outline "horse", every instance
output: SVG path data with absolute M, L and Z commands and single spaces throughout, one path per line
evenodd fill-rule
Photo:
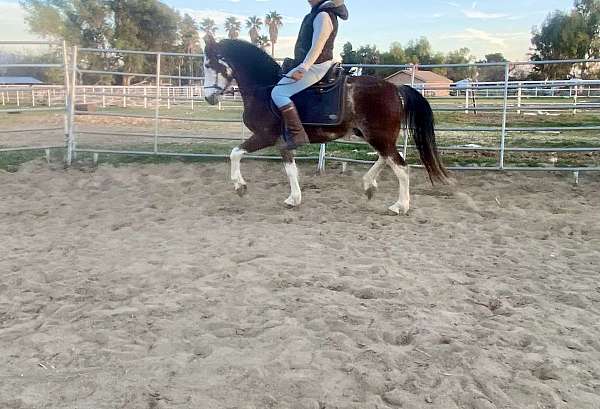
M 392 169 L 399 182 L 399 198 L 389 209 L 395 215 L 407 214 L 410 207 L 409 176 L 407 163 L 397 149 L 397 140 L 400 131 L 404 125 L 416 144 L 421 161 L 432 182 L 448 183 L 449 176 L 440 159 L 436 145 L 433 113 L 427 100 L 416 90 L 408 86 L 397 87 L 391 83 L 371 76 L 348 76 L 345 97 L 346 108 L 340 124 L 332 126 L 305 126 L 311 144 L 322 144 L 353 134 L 363 139 L 376 150 L 379 156 L 377 161 L 363 177 L 363 188 L 368 199 L 372 198 L 377 188 L 377 178 L 386 164 Z M 243 122 L 252 133 L 250 137 L 230 152 L 231 179 L 238 195 L 243 196 L 247 191 L 247 184 L 242 175 L 240 165 L 243 156 L 269 147 L 279 146 L 291 189 L 290 195 L 283 203 L 292 208 L 300 206 L 302 198 L 294 152 L 283 149 L 281 145 L 282 123 L 271 104 L 271 90 L 282 77 L 282 70 L 279 64 L 263 50 L 245 41 L 226 39 L 218 42 L 210 35 L 205 40 L 205 51 L 204 68 L 205 74 L 204 93 L 206 101 L 212 105 L 217 104 L 224 93 L 231 90 L 233 82 L 237 82 L 243 101 Z

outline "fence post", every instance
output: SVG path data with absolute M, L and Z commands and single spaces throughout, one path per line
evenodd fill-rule
M 320 145 L 319 158 L 318 163 L 318 167 L 317 169 L 320 174 L 323 174 L 325 171 L 326 159 L 325 161 L 326 149 L 326 143 L 325 145 L 324 143 Z
M 68 53 L 67 48 L 66 41 L 63 41 L 63 63 L 64 85 L 64 109 L 64 135 L 65 147 L 67 151 L 67 165 L 70 165 L 69 158 L 69 149 L 70 121 L 70 102 L 69 91 L 70 87 L 69 76 L 69 72 Z
M 76 147 L 74 130 L 75 122 L 75 103 L 77 79 L 77 60 L 78 50 L 77 46 L 74 46 L 72 52 L 72 58 L 71 83 L 69 89 L 69 104 L 68 137 L 67 160 L 67 166 L 71 165 L 72 161 L 75 157 L 75 151 Z
M 519 109 L 517 110 L 517 114 L 519 115 L 521 114 L 521 110 L 520 109 L 522 105 L 522 84 L 520 81 L 518 84 L 518 92 L 517 105 Z
M 47 91 L 47 106 L 50 107 L 51 107 L 51 93 L 49 88 Z
M 573 114 L 576 115 L 577 113 L 577 109 L 576 107 L 578 103 L 578 93 L 579 89 L 578 85 L 575 85 L 574 88 L 574 103 L 575 109 L 574 107 Z
M 158 142 L 159 126 L 160 104 L 160 97 L 161 91 L 160 87 L 161 77 L 160 79 L 161 73 L 161 53 L 157 53 L 156 64 L 156 93 L 155 112 L 154 143 L 154 153 L 157 154 L 158 152 Z
M 505 65 L 504 93 L 504 95 L 502 125 L 501 142 L 500 149 L 499 168 L 504 170 L 506 136 L 507 134 L 506 127 L 507 129 L 508 99 L 509 73 L 510 67 L 508 61 Z
M 465 114 L 469 114 L 469 97 L 470 91 L 468 87 L 466 88 L 465 89 Z

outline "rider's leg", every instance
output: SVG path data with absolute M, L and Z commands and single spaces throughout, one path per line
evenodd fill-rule
M 319 64 L 313 66 L 307 71 L 302 79 L 297 81 L 290 78 L 283 78 L 273 90 L 271 96 L 276 106 L 280 109 L 285 126 L 284 139 L 287 149 L 294 149 L 298 146 L 309 143 L 308 137 L 303 127 L 298 113 L 294 104 L 291 99 L 291 97 L 309 87 L 322 79 L 327 72 L 329 68 L 327 64 Z

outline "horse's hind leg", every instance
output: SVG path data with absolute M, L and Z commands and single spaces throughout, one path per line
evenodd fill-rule
M 409 178 L 409 168 L 406 162 L 398 152 L 394 150 L 391 155 L 386 158 L 387 163 L 392 169 L 398 179 L 399 185 L 399 198 L 396 203 L 389 207 L 389 210 L 393 213 L 399 215 L 408 213 L 410 207 Z
M 387 159 L 380 155 L 377 161 L 367 173 L 363 177 L 363 185 L 365 193 L 368 199 L 371 200 L 373 196 L 377 189 L 377 184 L 376 180 L 379 175 L 383 169 Z

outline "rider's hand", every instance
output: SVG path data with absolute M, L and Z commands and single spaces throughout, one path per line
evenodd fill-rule
M 299 81 L 303 79 L 305 74 L 305 72 L 301 70 L 296 70 L 298 71 L 294 71 L 291 76 L 294 80 Z

